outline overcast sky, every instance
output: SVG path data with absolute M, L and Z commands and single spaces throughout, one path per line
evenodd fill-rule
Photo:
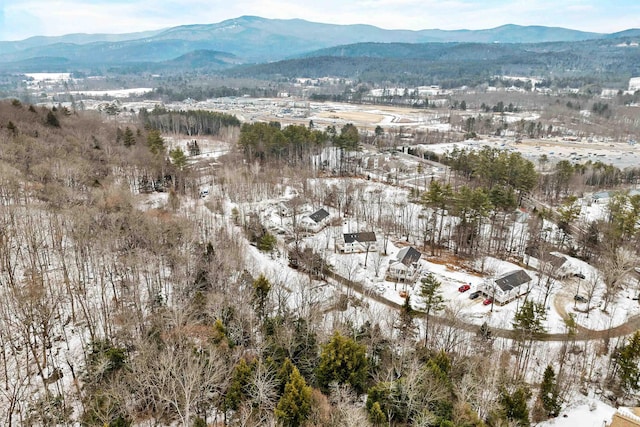
M 127 33 L 190 24 L 214 23 L 244 15 L 284 19 L 299 18 L 317 22 L 340 24 L 369 24 L 389 29 L 485 29 L 507 24 L 557 26 L 586 31 L 606 33 L 640 27 L 640 0 L 321 0 L 68 0 L 0 0 L 0 40 L 18 40 L 37 35 L 60 35 L 74 33 Z

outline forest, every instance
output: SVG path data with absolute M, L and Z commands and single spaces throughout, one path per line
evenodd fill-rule
M 368 82 L 422 86 L 435 84 L 445 88 L 467 86 L 474 86 L 497 75 L 545 76 L 557 87 L 564 87 L 570 81 L 572 85 L 583 86 L 594 82 L 609 87 L 626 88 L 629 78 L 638 74 L 638 49 L 623 48 L 618 45 L 626 39 L 526 44 L 450 43 L 362 43 L 333 47 L 305 54 L 300 58 L 255 65 L 246 65 L 222 71 L 224 75 L 235 77 L 250 77 L 272 80 L 304 76 L 311 78 L 330 76 L 355 79 Z
M 382 306 L 337 287 L 338 305 L 326 309 L 313 300 L 314 274 L 288 273 L 273 277 L 263 268 L 280 243 L 245 207 L 264 199 L 280 198 L 284 188 L 294 188 L 302 200 L 316 198 L 339 213 L 378 225 L 388 237 L 400 240 L 418 232 L 433 257 L 473 260 L 487 254 L 510 259 L 507 229 L 523 203 L 533 197 L 550 206 L 531 217 L 529 234 L 520 236 L 537 245 L 555 245 L 601 267 L 612 302 L 638 252 L 640 199 L 622 191 L 624 183 L 637 179 L 638 171 L 623 171 L 599 163 L 545 165 L 545 173 L 520 155 L 488 148 L 475 152 L 455 150 L 441 160 L 452 170 L 447 181 L 433 179 L 425 189 L 411 191 L 410 198 L 424 212 L 425 230 L 411 230 L 405 221 L 408 203 L 400 213 L 385 217 L 381 206 L 392 204 L 380 195 L 376 210 L 371 195 L 348 183 L 359 174 L 358 159 L 365 137 L 353 124 L 323 129 L 267 123 L 241 124 L 235 116 L 199 111 L 146 111 L 125 117 L 30 105 L 14 100 L 0 102 L 0 388 L 3 425 L 179 426 L 526 426 L 557 416 L 577 392 L 596 387 L 614 403 L 637 402 L 640 373 L 640 333 L 602 340 L 579 336 L 576 325 L 567 324 L 566 333 L 555 341 L 546 341 L 544 306 L 525 299 L 504 336 L 486 325 L 466 328 L 452 310 L 445 308 L 438 279 L 429 274 L 420 281 L 420 302 L 406 298 L 400 307 Z M 619 189 L 609 218 L 593 222 L 587 229 L 575 229 L 574 188 Z M 191 139 L 209 135 L 227 139 L 232 148 L 214 163 L 200 163 L 197 154 L 170 147 L 168 135 Z M 318 172 L 310 158 L 328 149 L 339 153 L 339 168 Z M 544 243 L 544 221 L 556 220 L 563 240 Z M 323 174 L 344 182 L 344 191 L 314 181 Z M 354 321 L 341 306 L 356 307 L 366 320 Z M 457 218 L 456 226 L 444 229 L 445 215 Z M 203 183 L 210 183 L 207 200 L 202 199 Z M 251 235 L 261 241 L 254 248 Z

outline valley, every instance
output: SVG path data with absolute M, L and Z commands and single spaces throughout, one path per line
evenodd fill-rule
M 384 426 L 408 427 L 601 426 L 630 413 L 640 400 L 640 119 L 638 29 L 605 34 L 550 27 L 506 25 L 486 30 L 410 31 L 243 16 L 232 20 L 116 35 L 71 35 L 0 43 L 0 425 L 63 426 Z

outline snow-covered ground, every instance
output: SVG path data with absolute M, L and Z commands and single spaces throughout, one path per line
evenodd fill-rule
M 431 273 L 442 283 L 441 292 L 448 305 L 462 314 L 466 322 L 479 325 L 485 322 L 494 327 L 510 329 L 515 314 L 525 297 L 521 297 L 503 306 L 483 304 L 483 297 L 472 300 L 468 296 L 477 289 L 485 279 L 523 268 L 533 280 L 528 299 L 543 303 L 547 292 L 545 329 L 551 333 L 566 333 L 565 317 L 573 315 L 578 325 L 590 330 L 604 330 L 623 324 L 632 316 L 640 314 L 640 306 L 637 300 L 633 300 L 637 291 L 631 288 L 624 289 L 609 306 L 606 313 L 600 309 L 604 287 L 596 269 L 583 261 L 563 254 L 569 272 L 584 274 L 585 280 L 571 275 L 551 282 L 549 293 L 544 287 L 545 279 L 533 268 L 488 257 L 472 266 L 467 267 L 436 257 L 429 257 L 429 249 L 424 249 L 420 263 L 422 274 Z M 324 256 L 328 264 L 343 277 L 360 282 L 367 288 L 390 301 L 401 304 L 405 301 L 399 292 L 407 292 L 415 308 L 422 308 L 419 279 L 409 284 L 397 283 L 385 276 L 389 263 L 395 259 L 398 251 L 410 244 L 419 248 L 423 241 L 420 232 L 427 217 L 421 206 L 408 201 L 406 190 L 386 184 L 357 180 L 341 180 L 331 178 L 314 180 L 311 186 L 317 191 L 324 185 L 339 193 L 350 185 L 356 199 L 372 201 L 370 205 L 363 204 L 360 208 L 353 201 L 350 210 L 368 210 L 368 217 L 372 220 L 378 215 L 396 215 L 409 231 L 409 237 L 397 235 L 401 230 L 387 237 L 380 230 L 361 219 L 343 218 L 338 224 L 301 237 L 301 242 Z M 265 200 L 249 208 L 260 213 L 263 224 L 275 234 L 284 235 L 291 232 L 293 221 L 290 213 L 282 214 L 282 204 L 298 193 L 292 191 L 277 200 Z M 344 233 L 351 233 L 374 230 L 377 234 L 378 250 L 367 253 L 345 254 L 337 253 L 335 248 L 336 240 Z M 337 210 L 319 204 L 315 206 L 302 205 L 297 208 L 298 220 L 321 207 L 327 208 L 335 219 L 341 215 Z M 586 310 L 587 304 L 573 300 L 576 294 L 585 295 L 587 285 L 596 282 L 588 314 Z M 461 293 L 457 289 L 464 284 L 470 284 L 471 290 Z M 516 222 L 514 227 L 526 227 L 525 223 Z M 451 226 L 453 218 L 447 218 L 446 223 Z M 527 230 L 519 229 L 513 232 L 519 234 Z M 376 197 L 382 202 L 376 205 Z M 385 255 L 383 248 L 387 239 Z
M 61 82 L 71 80 L 71 73 L 25 73 L 25 76 L 31 79 L 35 82 L 51 81 L 52 82 Z
M 603 427 L 607 423 L 611 422 L 611 419 L 616 410 L 610 406 L 597 399 L 583 396 L 575 396 L 569 404 L 563 409 L 558 417 L 547 421 L 536 424 L 539 427 Z
M 555 139 L 529 140 L 516 144 L 513 138 L 493 137 L 488 137 L 480 140 L 467 140 L 459 142 L 423 145 L 418 146 L 425 150 L 431 151 L 437 154 L 443 154 L 451 151 L 455 148 L 477 150 L 485 146 L 520 153 L 526 158 L 538 165 L 541 155 L 546 155 L 550 165 L 561 160 L 566 160 L 576 163 L 583 163 L 589 160 L 594 162 L 598 161 L 622 168 L 629 166 L 636 166 L 640 161 L 640 146 L 634 146 L 623 143 L 610 144 L 598 142 L 585 142 L 563 141 Z
M 153 91 L 153 88 L 132 88 L 128 89 L 108 90 L 85 90 L 71 91 L 58 94 L 61 95 L 68 94 L 77 95 L 91 97 L 105 97 L 103 96 L 118 98 L 125 98 L 129 97 L 133 95 L 142 95 Z
M 206 136 L 201 136 L 186 138 L 182 137 L 178 138 L 173 136 L 164 137 L 168 151 L 179 147 L 187 156 L 189 153 L 188 144 L 196 141 L 200 150 L 200 155 L 188 157 L 189 161 L 197 161 L 205 159 L 215 159 L 229 152 L 231 148 L 231 143 L 219 139 Z

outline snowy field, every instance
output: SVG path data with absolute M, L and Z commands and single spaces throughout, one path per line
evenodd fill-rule
M 128 89 L 108 90 L 98 90 L 76 91 L 71 91 L 58 94 L 63 95 L 68 93 L 76 96 L 97 97 L 103 97 L 126 98 L 134 95 L 137 96 L 142 95 L 153 91 L 153 88 L 132 88 Z
M 514 139 L 490 137 L 479 140 L 469 140 L 453 143 L 422 145 L 417 146 L 424 150 L 431 151 L 440 155 L 451 151 L 455 148 L 459 149 L 478 150 L 484 146 L 487 146 L 513 152 L 518 152 L 537 165 L 542 155 L 546 155 L 549 162 L 549 170 L 553 163 L 563 160 L 567 160 L 573 163 L 583 163 L 590 159 L 593 163 L 599 161 L 605 164 L 611 164 L 620 168 L 637 166 L 640 162 L 640 147 L 636 145 L 630 145 L 626 143 L 614 143 L 565 141 L 557 139 L 524 140 L 520 143 L 515 143 Z
M 568 406 L 563 409 L 557 418 L 536 424 L 539 427 L 601 427 L 610 422 L 612 417 L 616 410 L 612 407 L 594 398 L 590 398 L 583 396 L 576 396 Z

